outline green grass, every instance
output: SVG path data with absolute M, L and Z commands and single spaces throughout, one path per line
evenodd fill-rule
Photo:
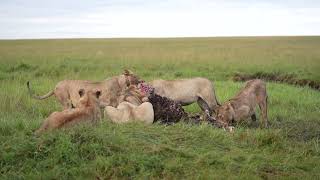
M 232 82 L 231 78 L 236 72 L 247 73 L 264 72 L 286 74 L 293 74 L 300 79 L 308 79 L 320 82 L 320 37 L 236 37 L 232 38 L 189 38 L 167 39 L 90 39 L 68 40 L 34 40 L 0 41 L 0 124 L 0 179 L 69 179 L 120 178 L 211 179 L 220 179 L 224 177 L 231 179 L 278 179 L 297 179 L 301 178 L 312 179 L 320 179 L 320 93 L 307 87 L 297 87 L 283 84 L 267 83 L 269 98 L 269 117 L 271 125 L 269 129 L 254 128 L 248 123 L 237 125 L 235 133 L 230 134 L 206 124 L 196 125 L 181 123 L 172 126 L 135 124 L 117 125 L 110 123 L 107 119 L 95 126 L 80 126 L 66 130 L 55 131 L 39 137 L 34 137 L 33 132 L 50 113 L 62 109 L 53 97 L 42 101 L 31 99 L 27 94 L 26 83 L 30 79 L 34 90 L 41 95 L 53 88 L 58 81 L 65 79 L 80 79 L 101 80 L 121 73 L 124 68 L 129 68 L 146 80 L 184 78 L 198 76 L 206 77 L 214 82 L 218 99 L 222 102 L 234 96 L 244 83 Z M 185 107 L 187 111 L 195 113 L 201 110 L 195 104 Z

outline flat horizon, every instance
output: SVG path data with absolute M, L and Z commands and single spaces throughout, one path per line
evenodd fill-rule
M 164 37 L 67 37 L 47 38 L 0 38 L 0 41 L 11 40 L 67 40 L 86 39 L 182 39 L 201 38 L 246 38 L 255 37 L 259 38 L 268 37 L 320 37 L 320 34 L 316 34 L 318 35 L 252 35 L 240 36 L 242 35 L 236 36 L 188 36 Z

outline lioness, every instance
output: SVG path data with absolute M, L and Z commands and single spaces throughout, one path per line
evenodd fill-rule
M 148 101 L 148 99 L 147 95 L 142 92 L 138 87 L 139 86 L 133 85 L 131 85 L 123 91 L 120 95 L 118 99 L 118 103 L 120 104 L 120 103 L 125 101 L 135 105 L 138 106 L 144 102 Z
M 219 105 L 212 82 L 205 78 L 196 78 L 189 79 L 171 80 L 155 80 L 149 83 L 154 89 L 156 94 L 161 96 L 166 97 L 184 105 L 188 105 L 197 102 L 200 107 L 203 111 L 207 110 L 211 113 L 215 111 L 215 110 Z
M 126 89 L 124 90 L 118 100 L 119 104 L 117 108 L 115 108 L 111 106 L 106 106 L 105 109 L 104 115 L 109 118 L 112 122 L 119 123 L 123 123 L 135 121 L 141 121 L 147 124 L 153 123 L 154 118 L 154 114 L 153 107 L 151 103 L 147 102 L 148 100 L 147 94 L 137 86 L 133 85 L 131 85 Z
M 102 107 L 109 105 L 115 107 L 118 105 L 117 99 L 119 95 L 119 93 L 131 84 L 138 84 L 141 80 L 129 70 L 125 70 L 123 74 L 119 76 L 112 77 L 101 82 L 95 82 L 84 80 L 65 80 L 61 81 L 56 85 L 55 89 L 51 91 L 45 95 L 41 96 L 34 95 L 31 90 L 29 81 L 27 82 L 27 86 L 30 94 L 33 98 L 41 100 L 49 97 L 55 95 L 58 100 L 62 105 L 64 109 L 68 109 L 73 107 L 77 104 L 80 97 L 78 93 L 79 89 L 83 89 L 86 91 L 93 89 L 101 89 L 101 95 L 100 99 Z
M 152 124 L 154 119 L 154 113 L 153 108 L 151 103 L 147 102 L 145 102 L 138 106 L 130 103 L 128 102 L 121 102 L 117 108 L 115 108 L 111 106 L 107 106 L 106 105 L 104 115 L 105 113 L 105 117 L 108 117 L 112 122 L 120 124 L 121 123 L 125 123 L 129 122 L 138 121 L 143 122 L 147 124 Z
M 54 112 L 45 120 L 41 126 L 41 127 L 34 133 L 39 134 L 45 131 L 63 127 L 68 127 L 77 123 L 82 122 L 94 122 L 98 121 L 101 117 L 101 113 L 98 99 L 101 93 L 102 92 L 98 90 L 96 91 L 90 90 L 85 92 L 85 90 L 81 88 L 78 93 L 80 97 L 80 99 L 76 106 L 76 108 L 72 109 L 67 109 L 60 112 Z
M 256 79 L 254 80 L 247 81 L 245 87 L 233 98 L 229 100 L 217 109 L 217 114 L 214 120 L 223 127 L 226 128 L 232 123 L 241 121 L 250 117 L 254 121 L 256 121 L 255 109 L 257 105 L 259 106 L 264 125 L 266 127 L 268 126 L 267 109 L 267 98 L 268 98 L 266 90 L 266 84 L 262 80 Z

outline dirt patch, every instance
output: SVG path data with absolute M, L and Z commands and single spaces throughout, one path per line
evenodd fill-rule
M 320 91 L 320 82 L 317 82 L 312 80 L 304 79 L 300 79 L 296 78 L 296 76 L 292 74 L 286 74 L 274 73 L 256 72 L 258 73 L 250 74 L 236 73 L 233 77 L 232 79 L 235 81 L 245 81 L 253 79 L 262 79 L 266 81 L 278 82 L 303 87 L 307 86 L 315 90 L 316 90 Z
M 291 121 L 285 121 L 285 119 L 284 118 L 280 116 L 276 116 L 273 121 L 271 127 L 274 129 L 281 129 L 285 132 L 285 136 L 296 141 L 300 141 L 307 142 L 307 141 L 320 139 L 320 124 L 319 119 L 298 119 Z
M 261 178 L 264 179 L 273 179 L 273 178 L 277 179 L 281 177 L 288 176 L 289 174 L 281 170 L 280 168 L 274 167 L 270 165 L 263 165 L 263 166 L 258 168 L 258 172 Z

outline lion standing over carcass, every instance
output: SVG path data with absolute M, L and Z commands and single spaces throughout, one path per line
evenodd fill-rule
M 215 112 L 219 105 L 219 103 L 216 97 L 215 90 L 212 82 L 205 78 L 198 77 L 196 78 L 187 79 L 171 80 L 155 80 L 148 83 L 154 88 L 155 93 L 161 96 L 166 97 L 182 105 L 188 105 L 197 102 L 200 107 L 203 111 L 208 110 L 210 113 Z

